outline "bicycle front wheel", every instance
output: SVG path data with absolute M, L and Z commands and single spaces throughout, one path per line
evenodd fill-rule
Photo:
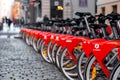
M 110 77 L 110 80 L 120 80 L 120 61 L 113 70 Z
M 69 55 L 69 52 L 66 47 L 63 52 L 62 54 L 61 52 L 60 59 L 60 67 L 65 76 L 70 80 L 78 80 L 77 68 L 77 64 L 73 61 L 72 57 Z

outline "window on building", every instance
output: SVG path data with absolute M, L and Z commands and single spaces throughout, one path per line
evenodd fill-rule
M 113 5 L 112 8 L 113 8 L 113 12 L 117 13 L 117 5 Z
M 88 5 L 88 0 L 79 0 L 79 6 L 82 7 L 87 7 Z
M 105 7 L 103 7 L 101 8 L 102 14 L 105 14 Z
M 63 0 L 52 0 L 50 1 L 51 7 L 50 6 L 51 10 L 50 14 L 51 16 L 50 15 L 51 19 L 62 19 L 63 17 L 63 10 L 58 10 L 57 7 L 59 6 L 63 6 Z

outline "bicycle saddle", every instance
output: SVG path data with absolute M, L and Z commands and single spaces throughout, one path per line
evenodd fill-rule
M 77 12 L 74 14 L 81 17 L 86 16 L 90 16 L 92 14 L 88 12 Z
M 120 14 L 112 12 L 112 13 L 107 15 L 107 18 L 110 20 L 120 20 Z

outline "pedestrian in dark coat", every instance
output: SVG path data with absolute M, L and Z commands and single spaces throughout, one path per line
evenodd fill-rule
M 12 22 L 10 19 L 7 19 L 7 20 L 8 25 L 9 29 Z

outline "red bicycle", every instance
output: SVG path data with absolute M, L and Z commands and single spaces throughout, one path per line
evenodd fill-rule
M 118 51 L 120 46 L 120 41 L 118 40 L 108 40 L 104 42 L 91 42 L 91 45 L 93 49 L 91 57 L 89 59 L 86 64 L 85 71 L 84 79 L 87 80 L 92 80 L 90 79 L 95 80 L 95 79 L 98 80 L 96 79 L 108 80 L 110 76 L 111 72 L 113 68 L 117 63 L 119 61 L 118 57 L 119 53 Z M 119 20 L 120 19 L 119 17 L 118 19 L 119 15 L 120 14 L 112 13 L 108 15 L 112 30 L 113 30 L 114 38 L 115 39 L 119 39 L 119 34 L 118 36 L 119 32 L 117 26 L 117 20 Z

